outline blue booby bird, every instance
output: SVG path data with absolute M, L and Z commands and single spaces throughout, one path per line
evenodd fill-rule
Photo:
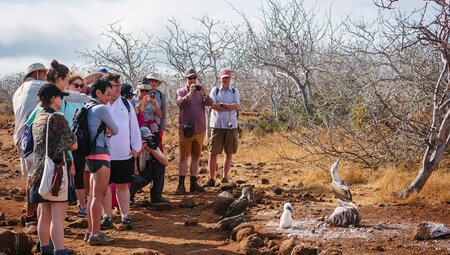
M 280 219 L 280 228 L 290 228 L 293 226 L 292 211 L 292 205 L 288 202 L 284 204 L 284 210 L 282 215 Z
M 358 226 L 361 220 L 361 216 L 356 205 L 352 202 L 352 195 L 350 191 L 349 187 L 346 182 L 339 177 L 338 170 L 339 158 L 330 168 L 330 172 L 332 177 L 332 181 L 331 188 L 334 194 L 338 201 L 338 207 L 334 211 L 330 217 L 330 222 L 336 226 L 347 227 L 351 225 Z
M 242 190 L 242 195 L 229 206 L 226 213 L 223 218 L 225 218 L 233 216 L 238 215 L 244 212 L 248 206 L 251 199 L 251 194 L 252 190 L 251 187 L 244 187 Z

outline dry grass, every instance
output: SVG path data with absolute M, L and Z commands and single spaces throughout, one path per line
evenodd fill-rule
M 14 116 L 12 115 L 0 115 L 0 122 L 10 122 L 14 121 Z

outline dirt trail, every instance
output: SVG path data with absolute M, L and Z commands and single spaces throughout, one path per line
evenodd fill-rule
M 262 194 L 262 200 L 250 209 L 250 215 L 258 233 L 276 245 L 291 236 L 296 236 L 300 241 L 319 247 L 322 251 L 331 248 L 341 251 L 345 254 L 450 254 L 450 244 L 449 239 L 429 241 L 414 241 L 411 236 L 415 226 L 422 221 L 435 221 L 450 225 L 450 205 L 446 203 L 428 206 L 409 204 L 387 205 L 365 205 L 360 207 L 362 218 L 362 228 L 331 228 L 324 220 L 335 208 L 334 198 L 330 194 L 304 190 L 296 183 L 292 172 L 293 164 L 288 162 L 264 163 L 259 164 L 247 162 L 244 156 L 238 154 L 233 169 L 233 180 L 241 185 L 255 185 L 257 191 Z M 129 231 L 107 230 L 106 233 L 116 239 L 116 245 L 108 247 L 91 247 L 83 241 L 84 229 L 67 227 L 72 222 L 78 219 L 76 206 L 70 206 L 68 213 L 69 218 L 66 224 L 66 246 L 80 254 L 150 254 L 149 250 L 164 254 L 222 254 L 226 255 L 245 254 L 238 243 L 230 240 L 227 235 L 219 232 L 214 226 L 220 217 L 213 214 L 212 202 L 220 191 L 219 187 L 211 188 L 206 193 L 183 196 L 171 195 L 177 183 L 176 159 L 171 162 L 166 175 L 166 195 L 173 203 L 173 209 L 165 211 L 156 211 L 145 203 L 148 198 L 148 188 L 137 196 L 138 206 L 133 207 L 131 211 L 135 228 Z M 3 126 L 0 130 L 0 210 L 9 218 L 19 218 L 23 211 L 23 184 L 25 180 L 20 174 L 18 163 L 12 141 L 11 129 Z M 284 201 L 289 201 L 293 204 L 295 227 L 289 230 L 278 229 L 278 223 Z M 355 191 L 356 197 L 364 197 L 367 190 L 356 187 Z M 198 220 L 198 225 L 186 227 L 184 222 L 191 219 Z M 203 172 L 200 176 L 200 182 L 206 181 L 207 175 Z M 114 219 L 115 223 L 121 222 L 117 212 Z M 242 146 L 252 146 L 252 142 L 246 141 Z M 21 226 L 10 227 L 0 227 L 21 230 Z M 269 181 L 261 181 L 263 176 Z M 37 241 L 37 235 L 31 236 Z

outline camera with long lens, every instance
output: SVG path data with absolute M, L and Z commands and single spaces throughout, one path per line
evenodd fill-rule
M 233 126 L 231 122 L 227 122 L 229 123 L 227 124 L 229 128 L 232 128 Z
M 156 150 L 158 146 L 158 144 L 153 140 L 149 140 L 147 141 L 146 142 L 146 146 L 152 149 L 152 150 Z

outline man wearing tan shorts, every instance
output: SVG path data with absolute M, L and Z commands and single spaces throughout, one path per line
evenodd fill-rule
M 191 158 L 190 171 L 190 192 L 203 192 L 204 190 L 197 182 L 197 175 L 203 142 L 206 129 L 206 121 L 205 110 L 206 106 L 210 106 L 213 102 L 211 98 L 207 93 L 205 87 L 197 84 L 197 74 L 194 68 L 190 68 L 186 70 L 184 79 L 186 83 L 183 87 L 177 90 L 176 94 L 177 98 L 176 101 L 179 108 L 179 145 L 180 149 L 179 168 L 179 184 L 174 194 L 186 194 L 186 190 L 184 184 L 188 166 L 188 159 Z
M 228 183 L 229 173 L 232 162 L 232 155 L 237 152 L 238 144 L 238 128 L 237 119 L 238 111 L 240 108 L 240 98 L 238 90 L 235 88 L 230 86 L 231 80 L 231 70 L 226 68 L 220 70 L 219 75 L 221 86 L 212 90 L 210 96 L 213 100 L 211 117 L 210 122 L 210 126 L 212 129 L 212 133 L 209 145 L 210 152 L 208 164 L 209 172 L 209 180 L 204 185 L 204 187 L 211 187 L 215 186 L 215 177 L 217 165 L 217 155 L 222 153 L 223 149 L 225 152 L 223 167 L 223 173 L 221 183 Z

